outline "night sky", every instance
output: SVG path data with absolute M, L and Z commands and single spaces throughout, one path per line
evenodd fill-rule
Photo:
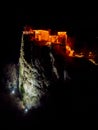
M 67 31 L 70 35 L 75 35 L 73 34 L 80 35 L 84 35 L 82 34 L 88 35 L 92 33 L 93 35 L 98 36 L 98 11 L 96 7 L 92 5 L 93 6 L 90 6 L 90 2 L 86 6 L 86 3 L 81 3 L 79 2 L 75 4 L 74 2 L 64 2 L 66 3 L 59 2 L 59 1 L 54 4 L 48 1 L 43 3 L 41 2 L 36 2 L 30 3 L 28 2 L 20 4 L 21 3 L 17 3 L 17 5 L 10 8 L 10 6 L 5 10 L 7 11 L 1 10 L 4 12 L 3 17 L 3 21 L 7 30 L 9 30 L 8 38 L 11 34 L 14 37 L 14 38 L 12 39 L 17 40 L 17 37 L 16 35 L 18 35 L 24 26 L 27 24 L 34 26 L 36 28 L 46 28 L 46 29 L 50 28 L 54 30 L 63 30 Z M 16 39 L 14 39 L 15 37 L 16 37 Z
M 41 4 L 41 6 L 34 5 L 32 4 L 28 6 L 28 5 L 25 7 L 16 8 L 16 28 L 17 32 L 15 33 L 19 33 L 20 31 L 20 27 L 22 30 L 24 26 L 28 24 L 35 28 L 44 29 L 51 29 L 55 31 L 67 31 L 68 36 L 74 36 L 76 37 L 78 46 L 80 45 L 78 44 L 85 44 L 82 42 L 85 42 L 87 44 L 93 44 L 96 37 L 98 37 L 98 12 L 96 7 L 95 6 L 93 10 L 93 4 L 91 8 L 89 5 L 81 4 L 78 5 L 78 4 L 74 6 L 74 3 L 72 7 L 72 5 L 66 3 L 66 5 L 62 3 L 56 4 L 54 5 L 47 3 L 46 6 Z
M 71 31 L 71 30 L 75 32 L 80 31 L 78 30 L 83 31 L 84 29 L 84 33 L 86 31 L 97 31 L 98 27 L 98 19 L 97 10 L 92 10 L 92 9 L 88 7 L 84 8 L 76 7 L 67 6 L 67 7 L 60 5 L 56 7 L 56 4 L 54 7 L 50 6 L 50 8 L 43 6 L 39 8 L 40 7 L 33 8 L 33 6 L 28 7 L 28 6 L 23 8 L 21 7 L 16 9 L 16 22 L 20 24 L 29 24 L 43 28 L 45 27 L 47 28 L 51 28 L 59 30 L 66 30 Z
M 30 25 L 35 28 L 44 29 L 50 29 L 58 31 L 67 31 L 68 36 L 75 36 L 77 40 L 77 46 L 79 46 L 83 44 L 89 44 L 93 45 L 95 40 L 98 42 L 98 32 L 98 13 L 96 6 L 92 6 L 94 5 L 92 3 L 90 7 L 90 3 L 88 4 L 78 2 L 77 4 L 71 2 L 67 3 L 57 2 L 54 4 L 48 1 L 43 3 L 41 2 L 35 2 L 31 3 L 27 2 L 25 4 L 23 3 L 17 3 L 16 6 L 8 6 L 8 8 L 2 10 L 3 14 L 1 20 L 1 29 L 3 36 L 1 39 L 3 42 L 0 52 L 0 58 L 1 58 L 3 62 L 5 59 L 6 58 L 8 62 L 11 58 L 11 60 L 15 60 L 15 57 L 18 57 L 22 30 L 25 25 Z M 5 51 L 7 53 L 8 59 L 6 56 Z
M 86 41 L 86 44 L 88 41 L 92 42 L 88 44 L 92 44 L 94 43 L 90 40 L 95 41 L 92 39 L 95 39 L 98 35 L 98 19 L 97 10 L 94 10 L 90 7 L 85 5 L 85 7 L 81 5 L 76 5 L 74 6 L 66 3 L 66 5 L 62 3 L 56 4 L 58 3 L 54 4 L 47 2 L 46 1 L 46 5 L 42 4 L 34 4 L 26 3 L 25 7 L 24 4 L 22 5 L 17 6 L 11 10 L 10 11 L 8 10 L 6 11 L 4 16 L 5 22 L 5 30 L 8 30 L 8 32 L 6 36 L 6 40 L 4 37 L 4 40 L 3 49 L 5 49 L 5 43 L 6 45 L 6 51 L 7 51 L 10 58 L 11 59 L 15 60 L 15 56 L 17 53 L 17 57 L 16 55 L 17 58 L 19 53 L 18 51 L 20 46 L 21 34 L 24 26 L 26 25 L 30 25 L 35 28 L 44 29 L 51 29 L 55 31 L 67 31 L 67 34 L 70 36 L 75 36 L 77 40 L 77 46 L 81 45 L 84 43 L 81 41 Z

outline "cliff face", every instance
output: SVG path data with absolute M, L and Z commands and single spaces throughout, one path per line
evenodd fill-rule
M 60 80 L 64 81 L 64 79 L 66 80 L 67 78 L 70 79 L 67 73 L 64 69 L 65 64 L 64 61 L 59 58 L 59 61 L 55 60 L 58 58 L 54 55 L 52 48 L 48 46 L 40 46 L 35 42 L 37 41 L 30 41 L 28 35 L 22 35 L 21 47 L 20 50 L 19 67 L 19 88 L 21 95 L 22 93 L 22 98 L 24 106 L 25 107 L 29 109 L 33 108 L 31 107 L 36 107 L 40 104 L 40 100 L 43 95 L 47 95 L 46 94 L 49 88 L 52 85 L 56 83 Z
M 56 53 L 57 47 L 55 50 L 53 47 L 45 46 L 40 46 L 35 42 L 29 40 L 27 36 L 23 36 L 21 42 L 19 64 L 14 63 L 6 64 L 6 67 L 3 68 L 3 75 L 2 77 L 3 81 L 2 88 L 7 88 L 3 91 L 5 100 L 2 104 L 7 104 L 7 108 L 12 109 L 10 110 L 6 109 L 2 109 L 4 113 L 6 112 L 8 116 L 4 119 L 8 121 L 10 116 L 12 122 L 14 118 L 15 123 L 19 125 L 21 124 L 23 127 L 31 125 L 33 121 L 36 122 L 48 122 L 52 120 L 53 122 L 58 120 L 61 121 L 66 121 L 70 125 L 69 121 L 73 124 L 73 122 L 78 122 L 81 126 L 80 120 L 86 122 L 88 119 L 90 123 L 94 117 L 95 113 L 96 97 L 96 89 L 98 85 L 98 66 L 96 66 L 92 63 L 88 61 L 84 58 L 68 57 L 64 57 Z M 23 115 L 21 117 L 21 110 L 23 110 L 22 112 L 26 114 L 27 112 L 26 121 Z M 21 120 L 21 119 L 25 120 L 25 125 Z M 11 102 L 9 101 L 9 97 L 11 97 Z M 1 108 L 5 107 L 6 105 L 1 106 Z M 8 93 L 5 93 L 7 89 Z M 13 109 L 13 103 L 15 107 Z M 17 117 L 17 122 L 15 121 Z M 18 106 L 18 110 L 16 109 Z M 13 115 L 12 113 L 13 110 Z
M 10 94 L 10 96 L 17 98 L 15 99 L 14 99 L 16 103 L 15 103 L 18 107 L 18 109 L 22 110 L 26 113 L 29 109 L 39 107 L 41 106 L 41 101 L 43 104 L 43 96 L 48 97 L 51 90 L 55 90 L 55 86 L 60 82 L 64 82 L 66 80 L 70 80 L 70 78 L 67 73 L 65 65 L 65 61 L 62 57 L 55 53 L 52 47 L 53 46 L 39 46 L 37 42 L 36 44 L 36 41 L 30 41 L 28 35 L 22 35 L 21 39 L 19 62 L 18 64 L 14 63 L 14 61 L 10 63 L 5 65 L 3 69 L 4 69 L 3 74 L 4 77 L 2 77 L 3 81 L 3 86 L 5 86 L 5 88 Z
M 20 93 L 21 93 L 24 106 L 25 107 L 28 109 L 32 108 L 30 107 L 36 107 L 39 103 L 40 105 L 40 99 L 45 90 L 49 85 L 49 83 L 47 82 L 49 82 L 44 74 L 44 69 L 41 65 L 40 62 L 39 57 L 34 57 L 32 49 L 33 44 L 32 46 L 29 42 L 30 41 L 25 41 L 25 38 L 24 40 L 22 36 L 21 48 L 20 49 L 19 67 L 19 85 Z M 29 44 L 27 45 L 24 44 Z M 36 52 L 38 51 L 37 49 Z

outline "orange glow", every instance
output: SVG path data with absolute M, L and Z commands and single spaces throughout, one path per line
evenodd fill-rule
M 73 55 L 74 57 L 74 50 L 72 50 L 70 46 L 66 45 L 66 53 L 67 55 L 72 57 Z
M 58 32 L 58 35 L 61 36 L 66 36 L 66 32 Z
M 65 32 L 58 32 L 58 42 L 62 44 L 63 45 L 65 45 L 67 41 L 67 33 Z
M 73 57 L 75 52 L 72 48 L 74 43 L 74 42 L 71 37 L 67 37 L 66 48 L 66 54 L 71 57 Z
M 49 31 L 43 30 L 34 30 L 35 32 L 35 39 L 37 39 L 39 41 L 48 41 L 49 37 Z
M 32 34 L 30 35 L 30 39 L 31 41 L 35 40 L 39 42 L 36 42 L 41 46 L 52 46 L 53 44 L 57 45 L 55 44 L 61 44 L 63 48 L 66 48 L 62 50 L 61 48 L 60 50 L 60 46 L 55 47 L 58 48 L 58 50 L 57 48 L 58 53 L 64 53 L 62 54 L 67 55 L 71 57 L 76 57 L 80 58 L 85 57 L 85 53 L 84 55 L 83 52 L 79 53 L 77 53 L 72 49 L 74 45 L 75 41 L 76 40 L 72 37 L 68 37 L 67 34 L 67 32 L 57 32 L 57 35 L 51 35 L 49 30 L 34 30 L 31 28 L 27 26 L 27 27 L 24 28 L 23 34 L 27 35 Z M 92 62 L 95 64 L 94 59 L 93 61 L 94 57 L 94 55 L 91 51 L 90 53 L 89 51 L 88 56 L 87 58 Z
M 57 43 L 64 45 L 65 45 L 65 44 L 67 41 L 67 33 L 65 32 L 57 32 L 57 35 L 50 35 L 50 31 L 48 30 L 33 30 L 30 28 L 28 29 L 26 31 L 26 28 L 23 32 L 23 34 L 34 34 L 32 38 L 31 36 L 31 40 L 35 40 L 34 39 L 38 41 L 47 41 L 45 42 L 50 44 L 50 42 L 54 44 L 59 44 Z
M 56 35 L 50 35 L 49 38 L 49 42 L 56 43 L 58 43 L 58 36 Z
M 70 45 L 71 40 L 70 42 L 69 37 L 67 41 L 67 32 L 57 32 L 57 35 L 50 35 L 50 31 L 48 30 L 49 31 L 45 30 L 32 30 L 30 27 L 29 30 L 25 30 L 24 33 L 25 34 L 33 34 L 35 35 L 31 36 L 31 40 L 35 40 L 34 39 L 42 43 L 40 44 L 43 45 L 48 45 L 46 46 L 50 45 L 49 46 L 53 44 L 59 44 L 63 45 L 64 48 L 66 48 L 66 52 L 65 53 L 70 56 L 73 56 L 74 50 L 72 50 L 70 46 L 71 44 Z
M 72 43 L 71 39 L 68 37 L 67 39 L 67 32 L 57 32 L 57 35 L 50 35 L 50 31 L 48 30 L 32 30 L 30 27 L 29 30 L 25 30 L 24 33 L 25 34 L 33 34 L 35 35 L 31 36 L 31 40 L 35 40 L 34 39 L 42 43 L 39 44 L 49 46 L 55 44 L 59 44 L 63 45 L 64 49 L 65 47 L 66 49 L 65 55 L 66 54 L 69 56 L 73 56 L 74 54 L 74 50 L 71 49 Z

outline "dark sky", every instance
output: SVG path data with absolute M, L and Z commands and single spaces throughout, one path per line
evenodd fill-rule
M 42 27 L 40 26 L 44 27 L 44 26 L 48 28 L 48 27 L 56 29 L 71 28 L 75 29 L 88 28 L 94 28 L 98 27 L 98 15 L 97 10 L 92 10 L 92 8 L 87 7 L 85 8 L 81 7 L 83 8 L 77 7 L 77 9 L 75 5 L 75 7 L 67 6 L 62 6 L 63 4 L 60 7 L 60 5 L 56 7 L 56 6 L 57 5 L 48 7 L 46 6 L 42 6 L 34 8 L 32 4 L 32 6 L 22 7 L 16 9 L 16 21 L 21 24 L 29 24 L 38 26 Z
M 18 28 L 19 29 L 23 27 L 23 26 L 27 24 L 32 25 L 32 27 L 43 29 L 49 29 L 49 28 L 53 30 L 62 31 L 67 31 L 68 35 L 72 36 L 76 35 L 76 37 L 80 37 L 81 40 L 81 37 L 85 39 L 86 37 L 88 40 L 89 36 L 96 37 L 98 36 L 98 15 L 96 7 L 94 11 L 93 6 L 91 7 L 85 5 L 85 7 L 80 4 L 81 5 L 77 5 L 73 6 L 69 4 L 68 5 L 61 3 L 63 4 L 59 4 L 59 6 L 50 4 L 50 7 L 49 5 L 45 6 L 44 5 L 39 7 L 40 6 L 28 5 L 30 6 L 16 8 L 16 30 L 19 32 Z
M 57 30 L 63 31 L 62 30 L 69 32 L 67 33 L 72 36 L 75 35 L 78 37 L 86 37 L 90 36 L 91 39 L 92 34 L 94 37 L 98 36 L 98 15 L 97 10 L 94 10 L 93 7 L 85 6 L 85 9 L 83 6 L 76 4 L 75 6 L 72 4 L 60 4 L 61 2 L 57 5 L 57 1 L 54 5 L 51 3 L 49 4 L 48 0 L 46 3 L 46 5 L 42 4 L 40 5 L 39 1 L 35 6 L 34 2 L 33 4 L 31 4 L 28 2 L 27 1 L 25 6 L 23 5 L 17 6 L 12 8 L 8 7 L 10 9 L 6 9 L 6 11 L 2 11 L 3 13 L 3 17 L 1 20 L 3 24 L 3 26 L 1 23 L 1 27 L 3 27 L 4 36 L 3 41 L 4 41 L 1 50 L 5 50 L 5 45 L 6 47 L 6 52 L 9 52 L 11 49 L 11 56 L 14 52 L 15 54 L 19 48 L 17 46 L 21 45 L 20 44 L 21 34 L 24 26 L 27 24 L 34 26 L 36 28 L 40 28 L 45 29 L 43 28 Z M 7 30 L 7 34 L 6 35 L 4 30 Z M 15 50 L 15 49 L 12 48 L 16 48 L 16 51 L 15 53 Z
M 44 5 L 39 7 L 40 6 L 28 5 L 30 6 L 16 8 L 16 28 L 19 33 L 19 31 L 20 27 L 22 29 L 23 26 L 27 24 L 32 25 L 32 27 L 43 29 L 50 29 L 48 28 L 59 31 L 67 31 L 68 35 L 72 36 L 76 35 L 76 37 L 80 37 L 81 40 L 81 37 L 85 39 L 85 38 L 89 39 L 98 36 L 98 15 L 96 7 L 95 6 L 93 10 L 93 6 L 91 7 L 89 7 L 89 5 L 82 6 L 80 3 L 80 5 L 76 5 L 74 6 L 70 5 L 70 4 L 65 6 L 65 4 L 61 3 L 63 4 L 59 4 L 59 6 L 55 5 L 53 7 L 51 3 L 50 7 L 49 5 L 45 6 Z

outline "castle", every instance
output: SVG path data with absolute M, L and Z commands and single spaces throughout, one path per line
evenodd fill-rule
M 58 32 L 55 34 L 51 35 L 51 34 L 50 30 L 34 30 L 31 28 L 29 28 L 25 27 L 23 33 L 23 34 L 27 35 L 31 35 L 31 40 L 35 40 L 43 44 L 44 45 L 59 44 L 63 46 L 65 46 L 67 42 L 67 33 L 63 31 L 64 32 Z

